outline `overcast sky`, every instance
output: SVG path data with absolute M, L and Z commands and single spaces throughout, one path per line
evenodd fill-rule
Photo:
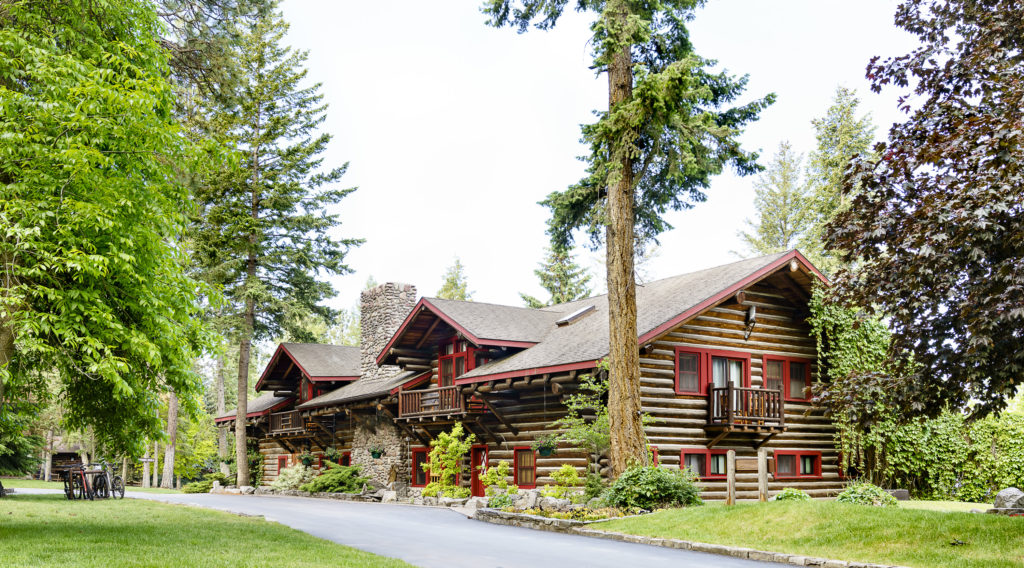
M 288 0 L 283 5 L 291 46 L 309 51 L 309 80 L 321 82 L 329 109 L 324 129 L 335 136 L 325 157 L 326 165 L 351 164 L 343 183 L 360 188 L 340 204 L 340 235 L 367 239 L 346 260 L 355 273 L 332 279 L 338 292 L 334 307 L 352 307 L 367 278 L 416 284 L 421 295 L 435 295 L 445 270 L 458 255 L 465 266 L 474 300 L 520 306 L 519 291 L 546 299 L 533 272 L 543 255 L 548 211 L 536 202 L 580 179 L 584 169 L 579 125 L 593 121 L 592 110 L 607 107 L 607 78 L 592 73 L 588 26 L 592 15 L 569 12 L 552 32 L 487 28 L 477 0 L 422 1 Z M 864 111 L 872 113 L 881 139 L 898 115 L 895 90 L 871 93 L 863 71 L 872 55 L 902 55 L 914 46 L 912 38 L 892 25 L 897 2 L 886 0 L 711 0 L 689 27 L 698 52 L 732 73 L 751 77 L 745 101 L 775 92 L 778 100 L 740 138 L 747 149 L 761 151 L 763 165 L 784 139 L 805 155 L 815 146 L 811 120 L 824 114 L 838 85 L 858 89 Z M 742 248 L 736 234 L 753 214 L 753 178 L 726 174 L 714 179 L 706 202 L 668 217 L 675 229 L 661 236 L 661 253 L 649 266 L 652 280 L 730 262 Z M 580 249 L 577 257 L 600 272 L 593 253 Z

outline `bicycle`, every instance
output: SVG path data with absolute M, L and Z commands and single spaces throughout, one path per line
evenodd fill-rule
M 92 492 L 97 498 L 109 498 L 111 497 L 123 499 L 125 491 L 123 479 L 117 475 L 111 475 L 108 463 L 102 459 L 100 463 L 92 464 L 88 466 L 101 467 L 100 471 L 93 471 L 94 477 Z
M 94 495 L 88 483 L 86 476 L 86 471 L 80 467 L 71 467 L 62 474 L 65 495 L 68 500 L 83 499 L 94 499 Z

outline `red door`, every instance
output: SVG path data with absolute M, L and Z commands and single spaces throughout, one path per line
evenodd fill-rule
M 479 467 L 486 463 L 487 450 L 486 446 L 474 446 L 471 450 L 471 495 L 475 497 L 482 497 L 485 495 L 484 486 L 480 480 L 480 472 Z

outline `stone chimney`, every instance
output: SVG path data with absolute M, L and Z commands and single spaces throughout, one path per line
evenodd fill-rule
M 414 285 L 389 282 L 361 292 L 360 305 L 361 330 L 360 337 L 361 363 L 361 380 L 373 380 L 391 377 L 400 371 L 400 367 L 389 365 L 378 367 L 375 360 L 416 304 L 417 289 Z

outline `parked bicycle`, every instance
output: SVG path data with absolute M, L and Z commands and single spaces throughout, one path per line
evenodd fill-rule
M 92 492 L 95 497 L 102 498 L 124 498 L 125 488 L 123 480 L 120 476 L 111 474 L 109 465 L 104 459 L 99 463 L 89 464 L 90 467 L 98 467 L 101 469 L 88 472 L 94 476 L 92 488 Z
M 89 484 L 85 469 L 81 467 L 71 467 L 62 472 L 61 475 L 64 485 L 64 491 L 66 498 L 70 500 L 79 499 L 94 499 L 94 495 Z

